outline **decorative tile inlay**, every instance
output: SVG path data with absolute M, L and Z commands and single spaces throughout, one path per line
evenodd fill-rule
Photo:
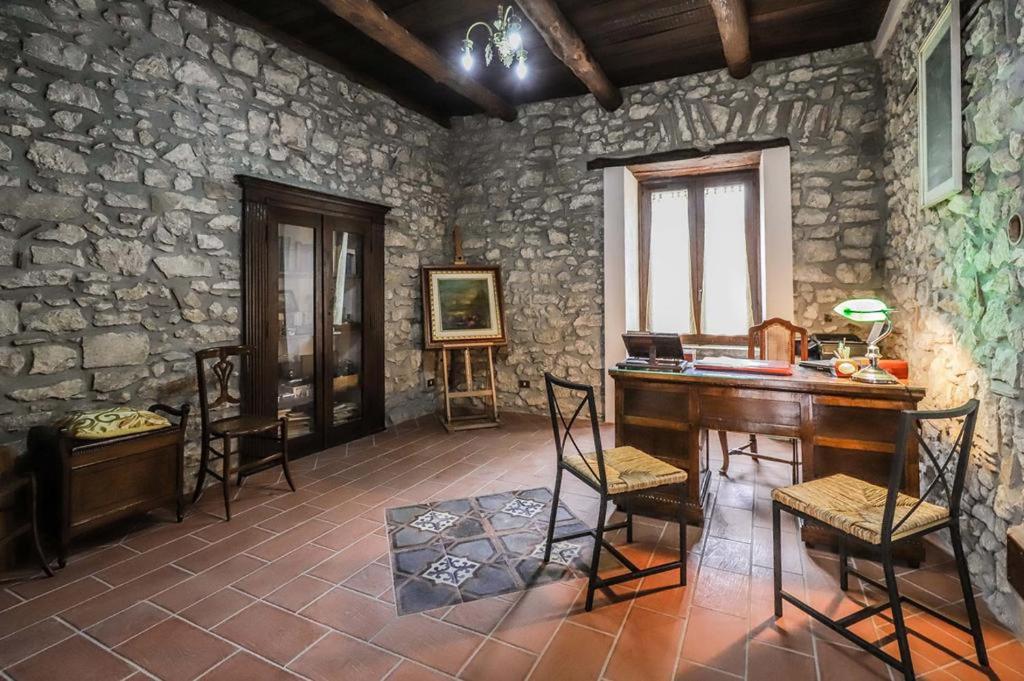
M 529 499 L 522 499 L 517 497 L 512 500 L 503 507 L 500 511 L 516 516 L 526 518 L 532 518 L 547 506 L 546 505 Z
M 555 542 L 552 546 L 551 561 L 568 567 L 580 555 L 581 549 L 580 545 L 568 541 L 563 542 Z M 546 542 L 542 542 L 536 546 L 531 554 L 532 557 L 542 559 L 545 552 Z
M 581 577 L 586 568 L 583 559 L 593 548 L 593 540 L 589 537 L 555 543 L 550 562 L 543 562 L 544 543 L 551 514 L 552 492 L 543 487 L 387 509 L 386 515 L 396 607 L 400 616 L 513 592 L 556 581 Z M 555 536 L 574 534 L 589 529 L 564 506 L 560 505 L 555 517 Z
M 443 584 L 455 587 L 459 586 L 475 573 L 481 564 L 465 558 L 455 556 L 446 556 L 433 563 L 421 576 L 437 584 Z
M 453 515 L 445 512 L 431 510 L 417 517 L 414 521 L 410 523 L 410 527 L 430 532 L 439 533 L 451 526 L 459 520 L 458 516 Z

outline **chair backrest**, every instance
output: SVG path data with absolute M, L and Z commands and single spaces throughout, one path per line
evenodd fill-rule
M 252 358 L 252 350 L 251 346 L 237 345 L 235 346 L 221 346 L 200 350 L 195 353 L 201 417 L 203 429 L 207 427 L 210 411 L 228 405 L 239 405 L 242 397 L 231 392 L 231 382 L 236 370 L 249 369 L 248 364 Z M 211 374 L 217 393 L 215 398 L 211 403 L 209 388 Z
M 766 320 L 760 324 L 750 327 L 748 331 L 748 358 L 755 359 L 785 361 L 792 364 L 796 355 L 796 337 L 800 336 L 800 349 L 799 356 L 800 360 L 808 360 L 808 341 L 809 335 L 807 329 L 797 326 L 786 320 L 777 317 Z
M 558 461 L 561 465 L 566 449 L 566 444 L 571 443 L 573 450 L 569 454 L 578 454 L 598 482 L 602 491 L 607 491 L 607 481 L 593 386 L 572 382 L 555 377 L 546 371 L 544 375 L 549 408 Z M 596 463 L 596 470 L 587 459 L 572 433 L 572 429 L 586 406 L 591 425 Z M 571 407 L 571 411 L 563 409 L 563 405 Z
M 935 504 L 935 499 L 929 500 L 941 488 L 946 495 L 951 523 L 957 523 L 959 518 L 967 468 L 973 440 L 979 405 L 978 400 L 973 399 L 960 407 L 946 410 L 924 411 L 905 410 L 901 414 L 897 435 L 895 454 L 892 461 L 885 509 L 882 522 L 882 534 L 883 544 L 889 543 L 892 536 L 925 500 Z M 916 441 L 920 450 L 934 466 L 935 477 L 909 508 L 898 506 L 898 497 L 904 480 L 906 460 L 912 441 Z M 933 452 L 922 434 L 922 427 L 929 421 L 940 421 L 951 422 L 958 431 L 948 451 L 940 453 Z M 952 481 L 948 480 L 952 468 Z

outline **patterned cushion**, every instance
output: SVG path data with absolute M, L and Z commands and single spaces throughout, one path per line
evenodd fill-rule
M 881 544 L 881 526 L 887 494 L 887 489 L 844 474 L 837 474 L 788 487 L 773 490 L 772 498 L 782 504 L 874 545 Z M 949 517 L 948 509 L 925 501 L 913 513 L 893 534 L 894 541 L 941 523 Z M 916 502 L 916 498 L 901 493 L 898 497 L 893 527 L 899 524 Z
M 171 425 L 166 418 L 153 412 L 123 407 L 115 407 L 91 412 L 82 412 L 71 414 L 58 423 L 58 427 L 67 432 L 76 439 L 99 440 L 165 428 Z
M 612 495 L 652 488 L 664 485 L 684 483 L 687 479 L 687 472 L 662 461 L 631 446 L 624 446 L 603 451 L 608 490 Z M 596 484 L 600 483 L 595 473 L 599 470 L 595 453 L 585 454 L 586 460 L 578 454 L 565 453 L 564 463 Z

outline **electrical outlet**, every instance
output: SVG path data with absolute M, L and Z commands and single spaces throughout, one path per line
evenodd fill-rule
M 428 388 L 433 387 L 436 385 L 436 379 L 432 378 L 428 378 L 426 381 L 426 385 Z
M 519 380 L 518 383 L 518 387 L 521 389 L 527 389 L 531 387 L 531 382 L 528 380 Z

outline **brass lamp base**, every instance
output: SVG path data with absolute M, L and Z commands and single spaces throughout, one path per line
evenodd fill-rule
M 895 384 L 899 382 L 897 378 L 887 371 L 876 366 L 868 365 L 857 372 L 850 378 L 854 381 L 872 384 Z

